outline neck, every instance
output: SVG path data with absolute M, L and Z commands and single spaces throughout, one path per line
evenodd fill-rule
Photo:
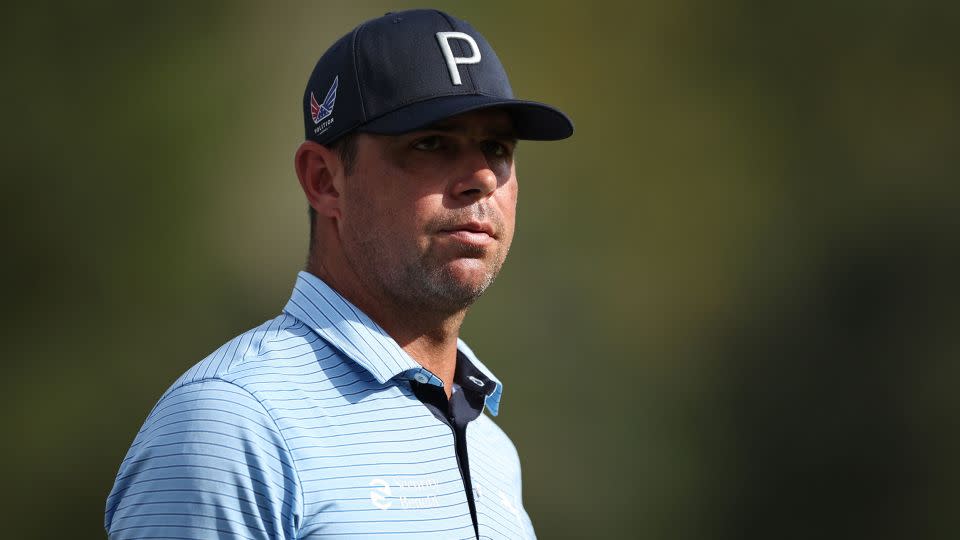
M 374 291 L 362 284 L 355 274 L 330 272 L 331 266 L 312 256 L 305 270 L 318 277 L 370 317 L 416 361 L 443 381 L 446 394 L 450 398 L 456 365 L 457 341 L 462 323 L 467 312 L 467 308 L 451 313 L 444 313 L 426 310 L 420 306 L 406 305 L 387 294 Z
M 385 317 L 383 323 L 378 322 L 390 336 L 394 338 L 406 352 L 420 364 L 442 380 L 447 397 L 451 396 L 453 380 L 455 375 L 457 348 L 457 340 L 465 312 L 461 312 L 441 321 L 428 321 L 411 316 L 407 313 L 398 318 Z

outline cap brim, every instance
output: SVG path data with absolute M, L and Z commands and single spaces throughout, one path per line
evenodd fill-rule
M 459 114 L 486 108 L 503 108 L 512 115 L 517 137 L 524 140 L 558 140 L 570 137 L 574 130 L 572 122 L 564 113 L 548 105 L 536 102 L 492 97 L 480 95 L 455 95 L 439 97 L 411 104 L 369 121 L 358 127 L 357 131 L 392 135 L 404 133 L 423 128 L 442 120 Z

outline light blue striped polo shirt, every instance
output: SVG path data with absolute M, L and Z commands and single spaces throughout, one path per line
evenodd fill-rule
M 106 503 L 105 526 L 111 540 L 158 538 L 189 539 L 230 538 L 252 539 L 389 538 L 474 539 L 474 527 L 457 460 L 453 432 L 413 395 L 410 380 L 443 386 L 441 380 L 417 363 L 371 319 L 315 276 L 300 271 L 292 296 L 281 315 L 235 338 L 192 367 L 168 389 L 150 413 L 122 463 Z M 520 465 L 514 445 L 488 416 L 482 414 L 467 426 L 467 444 L 480 539 L 534 539 L 532 524 L 522 505 Z M 461 340 L 457 349 L 497 386 L 484 402 L 491 415 L 497 415 L 502 386 Z

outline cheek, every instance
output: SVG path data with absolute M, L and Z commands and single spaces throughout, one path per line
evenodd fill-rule
M 503 195 L 499 199 L 498 203 L 504 223 L 504 227 L 509 229 L 512 233 L 515 223 L 516 209 L 518 197 L 518 186 L 516 180 L 511 180 L 508 184 L 503 187 Z
M 429 244 L 429 232 L 437 228 L 437 221 L 439 217 L 446 214 L 444 207 L 444 195 L 440 193 L 425 193 L 413 199 L 403 210 L 406 220 L 404 230 L 417 237 L 417 242 L 422 245 Z
M 390 197 L 380 189 L 370 189 L 371 185 L 356 180 L 344 190 L 342 208 L 342 226 L 344 242 L 348 243 L 347 249 L 371 249 L 382 254 L 391 245 L 388 236 L 395 228 L 394 215 L 390 205 Z
M 430 218 L 435 215 L 442 195 L 427 195 L 418 197 L 408 191 L 387 189 L 379 191 L 371 197 L 363 211 L 367 217 L 371 233 L 379 238 L 380 249 L 387 253 L 400 254 L 423 250 L 430 239 L 423 233 L 430 228 Z
M 392 176 L 390 171 L 369 164 L 364 170 L 358 172 L 347 180 L 344 205 L 347 212 L 346 219 L 352 218 L 356 221 L 363 221 L 357 224 L 370 231 L 379 231 L 384 235 L 397 234 L 408 218 L 409 206 L 404 211 L 404 206 L 410 204 L 400 188 L 402 181 Z

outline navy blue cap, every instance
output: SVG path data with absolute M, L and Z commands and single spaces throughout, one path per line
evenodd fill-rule
M 399 134 L 422 128 L 454 115 L 487 107 L 500 107 L 511 113 L 518 138 L 534 140 L 557 140 L 569 137 L 573 132 L 572 122 L 564 113 L 546 104 L 515 99 L 504 68 L 488 42 L 468 23 L 436 10 L 413 10 L 393 13 L 363 23 L 334 43 L 318 61 L 309 79 L 303 101 L 306 139 L 325 145 L 352 131 L 386 134 Z

